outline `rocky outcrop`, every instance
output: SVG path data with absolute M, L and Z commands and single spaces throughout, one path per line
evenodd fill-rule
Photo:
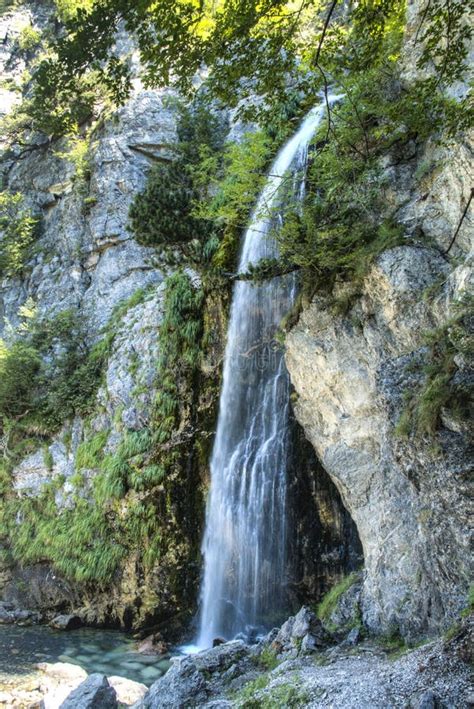
M 406 637 L 435 632 L 451 624 L 466 602 L 469 579 L 468 520 L 472 512 L 468 490 L 472 459 L 469 423 L 445 408 L 441 410 L 439 430 L 433 435 L 411 433 L 404 439 L 397 427 L 413 393 L 421 391 L 429 358 L 425 335 L 439 328 L 446 330 L 459 309 L 459 302 L 472 297 L 472 208 L 465 213 L 471 196 L 473 141 L 467 133 L 457 141 L 438 142 L 435 135 L 423 144 L 408 144 L 400 154 L 385 157 L 379 187 L 391 218 L 402 226 L 407 244 L 384 252 L 370 269 L 362 285 L 337 283 L 331 297 L 318 295 L 305 305 L 299 321 L 287 337 L 287 364 L 297 396 L 294 411 L 325 470 L 330 474 L 355 522 L 363 548 L 365 568 L 361 602 L 364 622 L 372 631 L 385 633 L 400 632 Z M 430 72 L 415 65 L 422 46 L 416 41 L 426 4 L 417 0 L 410 0 L 401 59 L 401 82 L 410 85 Z M 467 353 L 456 357 L 456 384 L 468 390 L 472 385 L 472 364 Z M 461 97 L 469 90 L 467 80 L 452 87 L 451 96 Z M 345 299 L 348 305 L 345 313 L 336 312 L 333 299 Z
M 63 614 L 55 617 L 50 623 L 50 627 L 59 630 L 65 630 L 63 631 L 78 629 L 82 624 L 81 619 L 77 616 L 70 614 Z
M 110 685 L 106 677 L 97 673 L 88 676 L 65 700 L 60 706 L 60 709 L 115 709 L 118 707 L 116 691 Z
M 327 297 L 315 296 L 287 338 L 287 363 L 298 397 L 294 410 L 324 467 L 338 488 L 358 530 L 364 551 L 365 573 L 363 596 L 363 619 L 373 631 L 388 632 L 399 630 L 405 635 L 433 632 L 448 624 L 465 605 L 468 582 L 468 479 L 471 462 L 468 430 L 446 414 L 434 441 L 428 437 L 406 441 L 396 435 L 396 426 L 406 404 L 406 392 L 414 391 L 424 376 L 422 367 L 427 355 L 425 334 L 445 324 L 454 313 L 453 306 L 469 289 L 468 224 L 464 225 L 454 246 L 459 260 L 450 262 L 440 249 L 447 249 L 469 195 L 470 183 L 465 161 L 468 148 L 464 145 L 451 151 L 452 158 L 417 182 L 413 166 L 396 169 L 388 193 L 408 234 L 424 234 L 436 241 L 439 248 L 403 245 L 383 253 L 364 280 L 361 296 L 345 315 L 336 315 Z M 459 377 L 469 380 L 469 364 L 459 360 Z M 341 285 L 335 294 L 345 291 Z
M 111 112 L 94 126 L 83 126 L 89 130 L 87 171 L 79 175 L 69 153 L 67 141 L 36 140 L 27 150 L 15 145 L 2 155 L 3 189 L 24 195 L 25 204 L 40 222 L 39 237 L 21 275 L 0 279 L 0 337 L 10 334 L 19 323 L 19 310 L 24 303 L 33 304 L 38 318 L 50 320 L 67 309 L 77 314 L 90 345 L 100 339 L 105 325 L 113 330 L 114 340 L 92 419 L 86 423 L 79 418 L 65 423 L 64 429 L 46 447 L 29 455 L 11 472 L 11 486 L 16 496 L 38 498 L 45 486 L 54 484 L 57 510 L 73 508 L 77 475 L 76 455 L 80 444 L 99 432 L 105 437 L 104 454 L 116 452 L 125 431 L 135 431 L 147 425 L 159 350 L 158 329 L 161 322 L 165 272 L 153 249 L 140 246 L 128 230 L 128 210 L 134 195 L 144 187 L 149 169 L 155 162 L 172 159 L 176 134 L 176 112 L 166 91 L 146 91 L 137 79 L 131 97 L 123 107 Z M 127 626 L 147 617 L 158 603 L 153 587 L 160 584 L 164 597 L 170 598 L 168 577 L 176 572 L 171 561 L 146 578 L 137 572 L 137 551 L 122 565 L 120 578 L 115 579 L 113 593 L 81 588 L 66 582 L 47 562 L 25 567 L 5 565 L 0 576 L 0 590 L 5 599 L 19 608 L 43 609 L 49 617 L 77 608 L 86 623 L 110 623 Z M 43 28 L 51 22 L 52 6 L 32 2 L 3 14 L 0 29 L 4 34 L 0 59 L 3 77 L 18 78 L 32 56 L 23 57 L 18 51 L 18 39 L 23 27 Z M 83 481 L 81 496 L 90 496 L 97 469 L 81 469 Z M 112 312 L 134 295 L 134 304 L 113 320 Z M 121 37 L 124 51 L 131 49 L 126 37 Z M 196 537 L 200 533 L 196 518 Z
M 471 632 L 467 624 L 461 633 L 462 637 L 449 643 L 432 643 L 416 650 L 398 649 L 399 658 L 392 656 L 381 646 L 368 642 L 359 645 L 357 655 L 347 643 L 322 649 L 320 645 L 309 648 L 304 646 L 305 633 L 315 622 L 305 608 L 275 633 L 289 642 L 288 646 L 275 648 L 274 634 L 256 646 L 247 646 L 238 640 L 189 657 L 175 658 L 169 671 L 153 685 L 138 705 L 139 709 L 164 709 L 168 707 L 203 707 L 276 706 L 301 706 L 322 709 L 333 706 L 343 709 L 381 709 L 388 706 L 404 706 L 418 709 L 425 706 L 430 696 L 435 706 L 448 706 L 461 709 L 471 700 L 468 664 L 461 658 L 462 642 L 467 642 Z

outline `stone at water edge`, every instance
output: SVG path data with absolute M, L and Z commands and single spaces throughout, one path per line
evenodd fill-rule
M 60 662 L 55 663 L 40 663 L 36 666 L 41 673 L 39 681 L 40 690 L 43 697 L 44 705 L 45 709 L 57 709 L 73 690 L 79 686 L 87 677 L 87 672 L 79 666 L 70 663 Z
M 251 655 L 249 647 L 241 641 L 235 640 L 196 654 L 182 657 L 175 657 L 171 659 L 171 666 L 167 673 L 152 685 L 142 701 L 137 704 L 137 709 L 187 709 L 192 706 L 202 706 L 214 696 L 222 695 L 227 691 L 229 680 L 227 673 L 232 668 L 231 674 L 233 678 L 251 670 L 255 671 L 255 658 Z
M 10 624 L 14 623 L 14 618 L 13 614 L 4 608 L 5 607 L 0 606 L 0 624 Z
M 130 680 L 120 676 L 108 676 L 108 682 L 115 691 L 117 696 L 117 700 L 121 703 L 128 705 L 134 704 L 143 698 L 148 691 L 148 687 L 144 684 Z
M 141 640 L 137 646 L 137 652 L 147 655 L 162 655 L 167 653 L 169 648 L 167 644 L 163 639 L 160 633 L 156 634 L 153 634 Z
M 92 674 L 74 690 L 68 696 L 60 706 L 60 709 L 117 709 L 118 705 L 116 692 L 110 685 L 105 675 L 96 673 Z
M 60 630 L 73 630 L 78 628 L 82 626 L 82 621 L 80 617 L 76 615 L 70 614 L 64 614 L 55 617 L 50 623 L 50 627 Z
M 304 605 L 294 617 L 290 617 L 281 627 L 277 634 L 272 631 L 271 636 L 272 647 L 278 652 L 291 650 L 297 648 L 303 648 L 304 641 L 304 652 L 314 651 L 317 647 L 321 647 L 325 645 L 328 639 L 327 634 L 321 622 L 317 617 L 314 612 Z
M 44 675 L 43 683 L 45 681 L 52 682 L 58 684 L 62 683 L 81 682 L 87 678 L 87 672 L 79 666 L 71 663 L 60 662 L 52 663 L 45 662 L 36 664 L 37 669 Z

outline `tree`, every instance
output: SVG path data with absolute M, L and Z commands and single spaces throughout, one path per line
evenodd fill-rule
M 34 105 L 56 116 L 63 115 L 66 126 L 87 114 L 85 108 L 93 99 L 88 75 L 94 71 L 94 85 L 101 84 L 116 103 L 124 102 L 131 87 L 130 69 L 125 60 L 118 55 L 114 44 L 117 31 L 122 26 L 136 39 L 140 55 L 145 86 L 154 87 L 175 85 L 183 95 L 191 93 L 196 89 L 195 78 L 205 67 L 208 71 L 207 86 L 228 106 L 236 106 L 244 97 L 259 95 L 267 100 L 258 104 L 260 109 L 269 103 L 283 103 L 290 91 L 313 95 L 334 80 L 334 73 L 348 67 L 362 69 L 373 62 L 388 25 L 405 10 L 405 0 L 363 0 L 348 5 L 342 0 L 137 0 L 79 0 L 75 14 L 68 0 L 68 13 L 63 13 L 65 32 L 54 46 L 52 54 L 40 63 L 35 76 Z M 467 20 L 470 4 L 462 0 L 427 0 L 416 38 L 424 47 L 419 65 L 435 65 L 440 82 L 447 84 L 460 77 L 465 67 L 468 41 L 472 35 L 472 28 Z

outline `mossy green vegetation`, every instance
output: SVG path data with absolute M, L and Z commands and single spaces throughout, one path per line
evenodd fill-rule
M 76 314 L 70 310 L 61 312 L 50 320 L 39 319 L 32 310 L 24 309 L 25 317 L 17 332 L 13 333 L 9 341 L 0 341 L 0 426 L 3 436 L 4 458 L 12 464 L 36 444 L 44 442 L 61 427 L 64 422 L 77 414 L 85 415 L 93 409 L 94 397 L 101 380 L 106 353 L 100 346 L 88 347 L 83 327 Z
M 189 467 L 194 443 L 191 431 L 195 423 L 195 405 L 201 361 L 201 341 L 203 337 L 203 292 L 180 270 L 168 278 L 164 295 L 164 312 L 160 332 L 160 355 L 157 363 L 155 395 L 148 425 L 138 431 L 126 430 L 116 450 L 107 451 L 109 430 L 93 430 L 86 425 L 84 438 L 75 451 L 74 491 L 65 507 L 61 505 L 63 479 L 57 477 L 45 485 L 38 497 L 17 496 L 12 493 L 9 481 L 9 471 L 28 440 L 31 451 L 37 446 L 38 436 L 32 422 L 41 422 L 41 437 L 44 441 L 70 413 L 94 414 L 94 403 L 91 397 L 100 381 L 101 367 L 94 371 L 93 388 L 82 381 L 98 348 L 100 355 L 97 361 L 101 366 L 111 350 L 117 328 L 128 311 L 146 298 L 149 290 L 140 290 L 117 307 L 106 329 L 103 340 L 89 352 L 85 346 L 80 349 L 79 373 L 83 388 L 78 392 L 68 361 L 76 362 L 78 344 L 82 343 L 76 321 L 68 310 L 50 322 L 31 325 L 26 329 L 25 341 L 15 341 L 2 360 L 5 376 L 1 378 L 0 407 L 4 413 L 4 435 L 8 434 L 17 447 L 2 467 L 2 481 L 6 494 L 0 505 L 0 514 L 13 558 L 22 563 L 47 561 L 66 578 L 77 582 L 105 587 L 119 570 L 121 561 L 129 554 L 139 552 L 140 567 L 145 574 L 165 555 L 196 554 L 197 541 L 190 520 L 201 514 L 194 507 L 200 499 L 197 487 L 190 477 Z M 45 376 L 43 359 L 53 350 L 61 353 L 54 363 L 55 380 Z M 51 396 L 56 405 L 54 419 L 49 407 Z M 182 582 L 180 572 L 175 572 L 176 585 Z M 25 372 L 26 379 L 18 376 L 17 368 Z M 48 453 L 47 469 L 53 465 Z M 95 470 L 92 478 L 87 475 L 88 470 Z M 28 414 L 21 417 L 27 405 Z
M 462 612 L 461 616 L 468 616 L 474 613 L 474 583 L 470 585 L 466 601 L 466 608 Z
M 298 675 L 293 676 L 291 681 L 280 683 L 268 690 L 268 685 L 270 681 L 270 677 L 269 673 L 264 673 L 255 679 L 247 683 L 237 694 L 234 699 L 235 705 L 241 709 L 273 709 L 276 707 L 287 707 L 293 709 L 307 706 L 309 699 L 309 694 L 301 688 Z
M 110 517 L 88 500 L 76 496 L 73 508 L 58 509 L 55 497 L 55 485 L 46 485 L 40 497 L 36 498 L 24 497 L 11 502 L 7 509 L 3 508 L 2 520 L 10 533 L 10 550 L 14 558 L 25 564 L 41 561 L 51 561 L 55 569 L 66 578 L 82 583 L 92 581 L 100 587 L 110 580 L 125 552 L 120 526 L 112 522 Z
M 454 305 L 454 315 L 445 324 L 434 330 L 425 334 L 426 356 L 422 370 L 424 377 L 423 381 L 415 391 L 406 391 L 404 407 L 395 429 L 397 434 L 402 437 L 412 434 L 419 436 L 433 436 L 439 427 L 441 413 L 444 408 L 458 421 L 468 421 L 472 414 L 472 390 L 468 381 L 457 380 L 455 376 L 458 370 L 456 359 L 461 358 L 470 363 L 474 356 L 474 338 L 471 325 L 472 297 L 466 294 Z
M 0 0 L 0 15 L 4 13 L 9 10 L 14 9 L 17 4 L 18 4 L 18 0 Z
M 246 683 L 244 687 L 238 692 L 235 698 L 235 705 L 242 709 L 256 709 L 261 706 L 260 701 L 255 695 L 261 690 L 266 688 L 270 680 L 268 673 L 263 673 L 257 677 L 257 678 Z
M 318 618 L 326 624 L 330 623 L 330 618 L 337 605 L 340 598 L 349 588 L 357 582 L 360 576 L 357 572 L 353 572 L 342 579 L 329 590 L 318 605 L 316 610 Z
M 10 193 L 5 191 L 0 193 L 0 230 L 1 234 L 0 247 L 0 277 L 19 275 L 23 269 L 32 245 L 38 234 L 39 226 L 39 220 L 26 205 L 23 195 L 19 193 Z
M 83 441 L 77 448 L 75 456 L 75 467 L 78 472 L 84 469 L 97 469 L 100 465 L 103 459 L 103 451 L 109 434 L 108 430 L 98 432 L 91 437 Z
M 260 654 L 258 658 L 258 662 L 261 667 L 268 671 L 275 669 L 278 665 L 279 661 L 277 657 L 276 651 L 269 647 L 265 647 Z

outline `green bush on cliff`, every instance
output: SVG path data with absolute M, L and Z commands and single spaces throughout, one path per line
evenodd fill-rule
M 149 174 L 145 190 L 136 197 L 130 209 L 130 226 L 138 242 L 147 246 L 153 246 L 186 243 L 193 239 L 201 239 L 206 232 L 206 222 L 192 217 L 192 210 L 193 202 L 197 195 L 185 166 L 180 161 L 153 167 Z
M 15 335 L 13 342 L 0 341 L 0 426 L 8 456 L 12 461 L 25 452 L 25 443 L 31 449 L 35 440 L 40 442 L 51 436 L 67 420 L 78 414 L 87 414 L 91 409 L 96 391 L 100 383 L 107 353 L 99 344 L 89 349 L 82 325 L 74 312 L 69 310 L 60 313 L 50 320 L 40 320 L 34 315 L 29 318 Z
M 196 100 L 190 107 L 179 106 L 178 135 L 178 143 L 175 148 L 176 158 L 169 162 L 156 165 L 150 171 L 145 189 L 136 196 L 130 208 L 130 228 L 138 242 L 147 246 L 179 246 L 184 249 L 189 242 L 205 242 L 211 235 L 211 223 L 195 213 L 194 205 L 202 196 L 202 190 L 194 176 L 193 166 L 200 162 L 203 152 L 218 156 L 223 140 L 223 123 L 216 113 L 212 111 L 200 100 Z
M 0 192 L 0 277 L 19 275 L 23 269 L 32 244 L 37 235 L 39 221 L 25 205 L 23 196 L 19 193 Z
M 472 388 L 467 380 L 455 381 L 455 375 L 458 370 L 455 358 L 460 357 L 468 363 L 472 362 L 474 357 L 474 339 L 471 320 L 473 298 L 465 293 L 454 306 L 455 315 L 442 326 L 425 334 L 425 341 L 427 349 L 426 363 L 422 368 L 425 380 L 415 391 L 411 390 L 406 393 L 404 407 L 396 427 L 397 435 L 406 436 L 412 433 L 421 436 L 433 436 L 439 427 L 442 410 L 446 409 L 459 421 L 468 421 L 472 414 Z

